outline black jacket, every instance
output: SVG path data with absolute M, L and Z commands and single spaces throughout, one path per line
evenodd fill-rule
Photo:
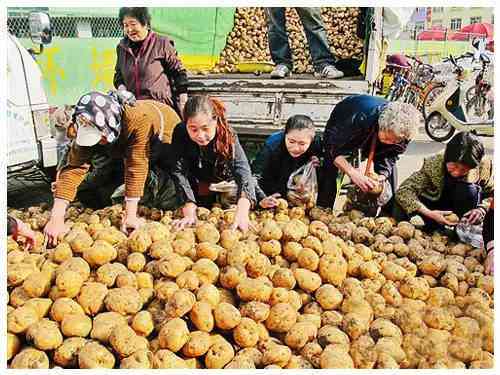
M 215 144 L 214 140 L 205 147 L 201 147 L 191 140 L 187 132 L 185 123 L 179 123 L 173 131 L 172 141 L 169 152 L 171 161 L 170 170 L 175 183 L 177 192 L 180 196 L 182 202 L 192 202 L 196 203 L 196 197 L 193 191 L 192 184 L 196 184 L 201 181 L 211 183 L 234 179 L 238 187 L 238 198 L 244 192 L 247 198 L 255 205 L 256 200 L 255 185 L 249 164 L 245 153 L 239 142 L 238 138 L 235 134 L 234 157 L 230 160 L 219 160 L 214 149 Z
M 253 172 L 258 184 L 257 189 L 257 199 L 260 200 L 274 193 L 280 193 L 282 197 L 286 197 L 287 189 L 287 183 L 290 175 L 296 170 L 308 162 L 312 156 L 317 156 L 319 159 L 322 155 L 322 145 L 320 136 L 316 135 L 307 151 L 298 158 L 293 158 L 289 153 L 286 147 L 284 130 L 273 134 L 267 138 L 264 145 L 257 155 L 252 165 Z
M 378 119 L 382 111 L 389 101 L 378 97 L 367 95 L 354 95 L 346 98 L 336 105 L 330 116 L 325 129 L 324 136 L 324 141 L 325 157 L 328 163 L 332 163 L 337 156 L 342 155 L 356 155 L 357 150 L 361 148 L 364 159 L 368 156 L 371 143 L 373 136 L 377 136 L 378 130 Z M 401 154 L 405 152 L 409 142 L 407 141 L 398 144 L 390 145 L 377 141 L 374 160 L 374 168 L 376 173 L 384 175 L 388 177 L 391 173 L 393 167 Z

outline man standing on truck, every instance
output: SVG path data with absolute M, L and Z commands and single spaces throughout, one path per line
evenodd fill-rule
M 295 9 L 303 25 L 308 42 L 315 71 L 315 75 L 329 79 L 334 79 L 343 77 L 344 73 L 335 67 L 336 58 L 330 51 L 327 35 L 322 21 L 319 7 L 296 7 Z M 284 78 L 290 75 L 293 68 L 292 53 L 288 41 L 285 25 L 285 7 L 268 7 L 266 10 L 268 21 L 269 32 L 268 30 L 269 45 L 272 58 L 276 66 L 271 73 L 271 78 Z

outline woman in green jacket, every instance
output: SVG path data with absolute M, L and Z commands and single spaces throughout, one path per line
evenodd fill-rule
M 477 137 L 468 132 L 462 132 L 455 135 L 446 146 L 445 152 L 426 158 L 421 169 L 415 172 L 402 183 L 395 194 L 396 204 L 394 216 L 397 220 L 406 220 L 410 217 L 418 214 L 421 215 L 426 225 L 426 229 L 435 229 L 443 225 L 456 225 L 445 217 L 452 213 L 467 219 L 469 223 L 477 223 L 483 219 L 489 204 L 487 198 L 492 194 L 494 186 L 492 160 L 484 157 L 484 147 Z

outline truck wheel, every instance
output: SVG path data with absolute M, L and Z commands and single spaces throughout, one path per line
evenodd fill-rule
M 425 120 L 425 130 L 429 137 L 435 141 L 440 142 L 444 142 L 448 140 L 454 135 L 455 129 L 439 112 L 432 112 Z

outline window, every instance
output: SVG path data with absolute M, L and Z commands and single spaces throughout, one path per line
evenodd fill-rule
M 480 17 L 471 17 L 470 20 L 470 24 L 479 23 L 483 22 L 482 21 L 482 17 L 478 16 Z
M 453 30 L 459 30 L 461 27 L 462 20 L 459 18 L 453 18 L 455 19 L 451 19 L 450 24 L 450 29 Z
M 415 27 L 416 31 L 418 32 L 424 30 L 425 26 L 425 22 L 416 22 Z
M 494 14 L 492 14 L 491 17 L 491 24 L 494 24 Z
M 438 13 L 442 13 L 443 11 L 443 7 L 434 7 L 432 8 L 433 12 Z

